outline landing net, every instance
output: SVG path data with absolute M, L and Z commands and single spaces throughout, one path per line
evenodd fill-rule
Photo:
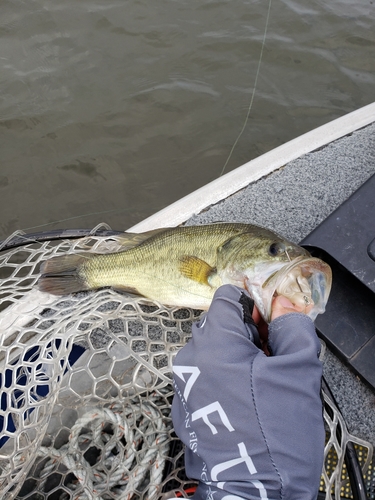
M 173 395 L 171 380 L 171 366 L 175 353 L 190 339 L 192 322 L 199 318 L 200 311 L 168 307 L 106 289 L 67 297 L 55 297 L 37 292 L 36 285 L 41 263 L 51 256 L 82 251 L 116 251 L 116 236 L 96 236 L 99 226 L 87 237 L 79 240 L 33 241 L 17 232 L 16 239 L 25 239 L 25 243 L 12 249 L 11 236 L 0 254 L 0 482 L 1 499 L 57 500 L 167 499 L 174 490 L 173 496 L 188 497 L 195 485 L 184 476 L 183 450 L 172 429 L 170 407 Z M 354 441 L 362 450 L 361 468 L 366 472 L 372 458 L 372 445 L 348 434 L 343 420 L 330 396 L 324 394 L 327 437 L 322 484 L 326 499 L 340 498 L 340 492 L 350 484 L 343 464 L 347 441 Z

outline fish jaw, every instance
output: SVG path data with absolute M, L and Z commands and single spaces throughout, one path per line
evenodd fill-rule
M 286 263 L 281 261 L 266 262 L 260 262 L 244 269 L 239 269 L 235 266 L 229 266 L 222 272 L 220 274 L 221 281 L 226 284 L 231 284 L 246 289 L 254 300 L 255 304 L 263 318 L 267 321 L 266 318 L 270 317 L 270 306 L 272 302 L 273 290 L 269 287 L 265 287 L 263 286 L 271 276 L 276 274 L 285 267 Z
M 269 287 L 263 287 L 268 279 L 284 268 L 288 264 L 284 261 L 267 260 L 249 265 L 245 268 L 239 267 L 235 264 L 228 265 L 223 269 L 218 272 L 220 279 L 223 284 L 231 284 L 247 290 L 254 301 L 260 313 L 264 319 L 270 317 L 270 306 L 272 302 L 272 298 L 274 291 Z
M 281 263 L 270 265 L 265 263 L 245 271 L 244 286 L 253 298 L 258 309 L 265 321 L 269 323 L 271 319 L 271 310 L 274 297 L 278 295 L 282 295 L 288 298 L 294 305 L 303 306 L 310 309 L 307 315 L 314 321 L 318 314 L 325 312 L 325 307 L 329 297 L 332 283 L 332 274 L 331 269 L 328 264 L 317 258 L 300 256 L 288 263 Z

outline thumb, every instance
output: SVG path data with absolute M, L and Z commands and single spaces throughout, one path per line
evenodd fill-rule
M 306 312 L 306 308 L 301 305 L 296 305 L 291 302 L 288 298 L 282 295 L 278 295 L 273 301 L 272 307 L 271 320 L 275 319 L 280 316 L 288 313 L 297 312 L 302 312 L 302 313 Z

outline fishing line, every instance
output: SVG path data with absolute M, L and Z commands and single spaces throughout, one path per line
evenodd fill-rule
M 57 224 L 59 223 L 77 219 L 94 215 L 99 215 L 117 212 L 121 212 L 127 209 L 113 209 L 111 210 L 103 211 L 87 213 L 83 215 L 80 215 L 67 218 L 58 220 L 51 222 L 46 223 L 25 228 L 22 230 L 26 231 L 29 230 Z
M 219 176 L 220 177 L 222 176 L 231 157 L 234 150 L 246 127 L 249 118 L 253 103 L 259 75 L 265 44 L 269 22 L 272 0 L 269 0 L 268 9 L 266 19 L 265 27 L 260 54 L 254 84 L 254 86 L 248 109 L 244 123 L 241 130 L 234 143 L 231 149 L 228 157 L 225 163 Z
M 285 252 L 288 258 L 289 262 L 291 262 L 291 259 L 288 253 L 286 248 L 285 247 Z
M 64 222 L 82 218 L 92 216 L 96 216 L 104 214 L 116 213 L 127 212 L 131 210 L 131 208 L 121 208 L 119 209 L 114 209 L 88 213 L 63 219 L 55 220 L 50 222 L 37 225 L 21 229 L 16 231 L 5 240 L 1 242 L 0 247 L 0 252 L 6 242 L 7 243 L 10 240 L 15 236 L 22 238 L 22 237 L 26 240 L 28 239 L 28 235 L 22 233 L 29 230 L 31 230 L 51 226 Z M 30 243 L 34 241 L 37 243 L 41 241 L 37 239 L 33 240 L 30 237 L 29 241 Z M 151 207 L 153 210 L 161 208 L 158 206 Z M 115 232 L 124 232 L 128 231 L 124 229 L 120 231 L 113 230 Z M 104 224 L 108 230 L 112 229 L 106 224 Z M 91 231 L 95 231 L 95 229 Z M 52 232 L 55 230 L 51 230 Z
M 16 248 L 35 243 L 39 244 L 45 242 L 68 240 L 75 240 L 87 238 L 95 236 L 105 237 L 109 239 L 112 237 L 124 234 L 124 232 L 112 230 L 107 224 L 102 223 L 91 229 L 73 229 L 53 230 L 37 233 L 32 233 L 26 234 L 21 231 L 17 231 L 13 233 L 6 239 L 0 242 L 0 252 Z
M 0 252 L 4 249 L 8 249 L 8 242 L 10 247 L 20 246 L 22 243 L 12 244 L 12 240 L 16 238 L 20 240 L 24 239 L 24 244 L 31 243 L 40 243 L 41 239 L 37 236 L 42 236 L 42 232 L 33 238 L 34 234 L 29 235 L 25 233 L 26 231 L 55 225 L 64 222 L 86 217 L 112 213 L 118 213 L 131 210 L 130 209 L 123 208 L 119 209 L 115 209 L 88 213 L 63 219 L 53 221 L 21 229 L 14 232 L 4 240 L 0 242 Z M 57 237 L 52 234 L 57 230 L 51 229 L 50 231 L 46 231 L 45 234 L 51 233 L 51 240 L 62 239 L 66 238 L 69 239 L 77 239 L 81 236 L 65 236 Z M 106 226 L 106 230 L 112 231 L 109 225 L 104 223 L 102 223 L 91 230 L 87 230 L 87 234 L 82 234 L 81 237 L 85 237 L 94 234 L 96 230 L 100 226 Z M 119 231 L 113 230 L 114 233 L 119 233 L 126 232 L 126 230 Z M 43 238 L 45 241 L 47 238 Z

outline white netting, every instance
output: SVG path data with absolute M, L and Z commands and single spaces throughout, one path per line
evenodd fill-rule
M 324 465 L 322 473 L 321 484 L 326 492 L 326 499 L 353 498 L 351 494 L 350 482 L 347 469 L 345 462 L 345 453 L 346 447 L 349 442 L 355 445 L 360 451 L 360 464 L 364 473 L 368 470 L 372 460 L 373 452 L 373 446 L 366 441 L 350 434 L 346 427 L 345 421 L 332 400 L 329 394 L 323 391 L 324 409 L 324 417 L 326 429 L 326 442 L 324 454 Z
M 24 246 L 5 251 L 0 256 L 1 309 L 0 316 L 0 488 L 3 499 L 62 500 L 152 499 L 167 498 L 169 489 L 179 490 L 181 497 L 192 483 L 184 475 L 181 446 L 173 433 L 170 415 L 170 406 L 173 395 L 171 383 L 171 363 L 176 352 L 190 338 L 191 322 L 199 317 L 199 311 L 166 307 L 105 289 L 92 293 L 82 293 L 62 298 L 40 293 L 36 288 L 40 263 L 51 256 L 68 252 L 117 250 L 116 237 L 107 238 L 92 236 L 81 240 L 31 242 Z M 350 436 L 345 432 L 341 440 L 337 439 L 336 425 L 345 426 L 333 403 L 326 399 L 325 419 L 330 440 L 326 448 L 326 465 L 322 478 L 328 490 L 326 498 L 341 485 L 339 475 L 332 472 L 327 458 L 333 447 L 342 467 L 342 452 Z M 362 442 L 368 449 L 367 458 L 371 458 L 372 450 L 369 444 Z

